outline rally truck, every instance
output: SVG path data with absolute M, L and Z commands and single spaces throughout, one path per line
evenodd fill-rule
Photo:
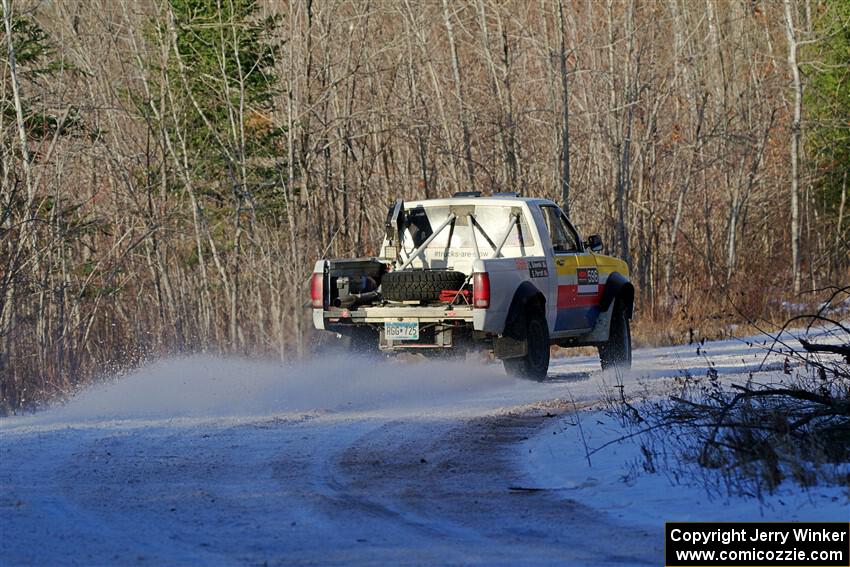
M 601 254 L 603 240 L 596 234 L 584 241 L 565 213 L 551 200 L 501 193 L 486 197 L 477 192 L 463 192 L 451 198 L 392 203 L 386 218 L 386 232 L 377 257 L 318 260 L 310 281 L 313 326 L 331 332 L 353 349 L 374 354 L 413 351 L 424 353 L 454 353 L 476 348 L 490 350 L 510 375 L 541 380 L 547 375 L 551 344 L 563 347 L 597 346 L 602 368 L 631 366 L 630 322 L 633 312 L 634 290 L 625 261 Z

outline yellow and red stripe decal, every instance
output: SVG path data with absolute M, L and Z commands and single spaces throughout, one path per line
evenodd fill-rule
M 589 266 L 578 265 L 584 258 L 573 256 L 556 259 L 556 270 L 558 279 L 557 292 L 557 307 L 556 330 L 578 329 L 591 327 L 595 322 L 598 315 L 597 307 L 601 302 L 607 278 L 607 273 L 601 274 L 595 265 Z
M 597 291 L 591 294 L 578 292 L 579 285 L 562 285 L 558 284 L 557 305 L 558 309 L 563 309 L 575 307 L 588 307 L 598 305 L 601 301 L 604 291 L 604 285 L 600 284 L 597 285 Z

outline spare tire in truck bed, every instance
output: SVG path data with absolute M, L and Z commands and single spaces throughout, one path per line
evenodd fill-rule
M 390 301 L 406 301 L 439 302 L 441 290 L 457 290 L 461 288 L 468 277 L 462 272 L 447 270 L 402 270 L 385 273 L 381 280 L 381 288 L 383 299 Z

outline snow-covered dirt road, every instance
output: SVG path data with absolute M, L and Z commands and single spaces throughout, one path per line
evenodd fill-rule
M 595 356 L 553 360 L 548 382 L 537 384 L 507 378 L 499 366 L 466 362 L 376 363 L 328 358 L 295 368 L 260 362 L 196 357 L 162 361 L 120 380 L 85 392 L 67 405 L 34 416 L 0 419 L 0 565 L 109 565 L 488 564 L 658 565 L 661 561 L 663 522 L 693 508 L 701 495 L 693 489 L 659 484 L 647 498 L 625 498 L 633 487 L 617 480 L 619 457 L 597 458 L 594 469 L 586 464 L 579 435 L 566 425 L 575 411 L 597 403 L 614 378 L 600 373 Z M 634 370 L 625 379 L 625 388 L 653 387 L 684 371 L 703 375 L 709 360 L 730 381 L 759 368 L 763 352 L 737 340 L 709 344 L 697 355 L 694 346 L 636 350 Z M 800 517 L 847 520 L 847 495 L 826 489 L 808 493 L 793 504 Z M 788 510 L 748 501 L 725 501 L 704 508 L 709 516 L 726 506 L 735 520 L 787 517 Z M 586 419 L 583 433 L 593 441 L 595 419 Z M 766 368 L 782 367 L 782 358 L 771 357 Z M 550 443 L 559 433 L 568 445 Z

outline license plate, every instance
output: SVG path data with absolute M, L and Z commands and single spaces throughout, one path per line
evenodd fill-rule
M 402 322 L 389 322 L 385 323 L 385 337 L 389 340 L 419 340 L 419 325 L 417 321 L 404 321 Z

